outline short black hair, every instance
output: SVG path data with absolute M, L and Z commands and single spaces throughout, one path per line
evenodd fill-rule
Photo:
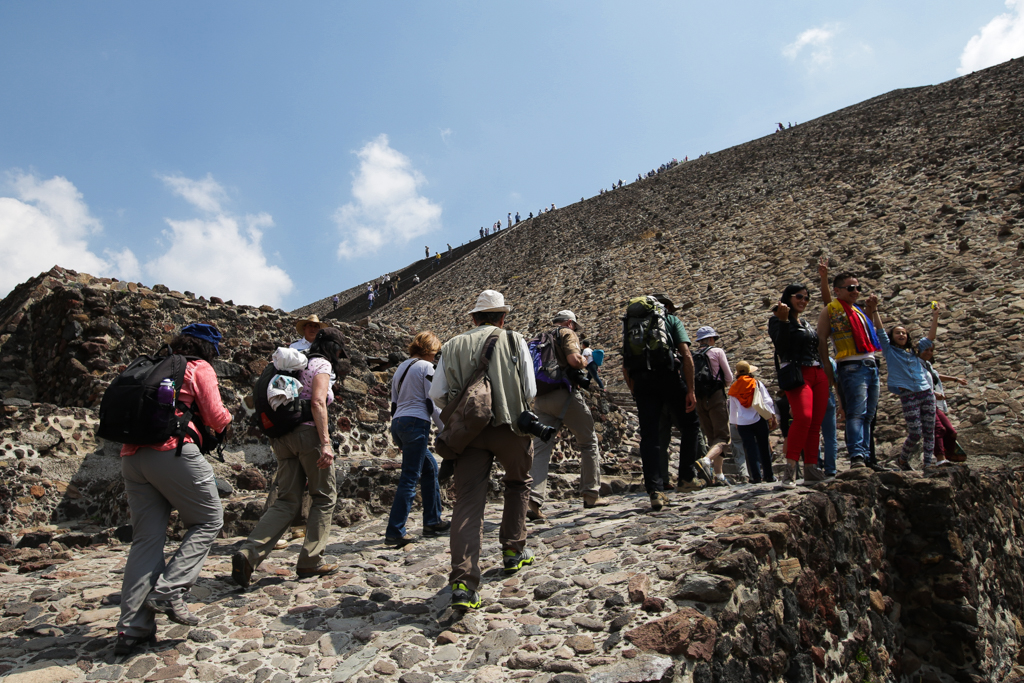
M 851 278 L 857 278 L 857 275 L 851 272 L 842 272 L 834 277 L 833 282 L 833 288 L 839 288 L 843 282 Z
M 478 326 L 486 324 L 490 324 L 495 326 L 499 325 L 506 314 L 505 312 L 492 312 L 480 312 L 472 313 L 472 318 L 475 324 Z

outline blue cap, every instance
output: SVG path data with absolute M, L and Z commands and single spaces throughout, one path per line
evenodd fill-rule
M 918 347 L 919 351 L 922 351 L 933 348 L 934 344 L 931 340 L 926 337 L 924 337 L 919 340 Z
M 183 327 L 180 331 L 181 334 L 191 336 L 211 343 L 215 349 L 216 355 L 220 356 L 219 349 L 219 343 L 222 339 L 221 333 L 213 325 L 201 323 L 194 323 Z

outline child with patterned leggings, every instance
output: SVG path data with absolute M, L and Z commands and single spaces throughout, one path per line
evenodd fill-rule
M 908 434 L 896 463 L 902 470 L 911 470 L 910 459 L 920 441 L 923 448 L 923 466 L 928 467 L 933 465 L 935 441 L 935 395 L 924 368 L 918 357 L 918 350 L 910 343 L 907 329 L 899 325 L 892 327 L 888 334 L 884 330 L 880 315 L 876 309 L 873 320 L 887 363 L 887 385 L 890 391 L 899 396 L 907 426 Z M 936 302 L 933 306 L 931 327 L 926 337 L 927 345 L 935 339 L 940 311 L 940 307 Z

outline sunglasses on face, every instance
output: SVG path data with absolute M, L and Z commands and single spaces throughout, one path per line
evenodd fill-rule
M 849 292 L 853 292 L 855 291 L 859 292 L 863 291 L 861 285 L 849 285 L 841 288 Z
M 809 300 L 811 298 L 807 295 L 803 294 L 794 294 L 790 297 L 793 299 L 801 300 L 801 301 L 805 300 Z

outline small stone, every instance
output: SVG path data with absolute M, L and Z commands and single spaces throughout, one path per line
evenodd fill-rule
M 443 631 L 436 637 L 436 642 L 438 645 L 453 644 L 458 642 L 458 635 L 450 631 Z
M 650 588 L 650 577 L 645 573 L 640 573 L 630 578 L 627 589 L 630 601 L 633 603 L 643 603 L 648 596 Z
M 566 645 L 574 650 L 576 654 L 588 654 L 596 650 L 596 646 L 592 638 L 587 635 L 576 635 L 566 638 Z
M 373 665 L 373 670 L 377 673 L 385 675 L 392 675 L 397 672 L 397 668 L 394 663 L 386 660 L 379 660 Z

